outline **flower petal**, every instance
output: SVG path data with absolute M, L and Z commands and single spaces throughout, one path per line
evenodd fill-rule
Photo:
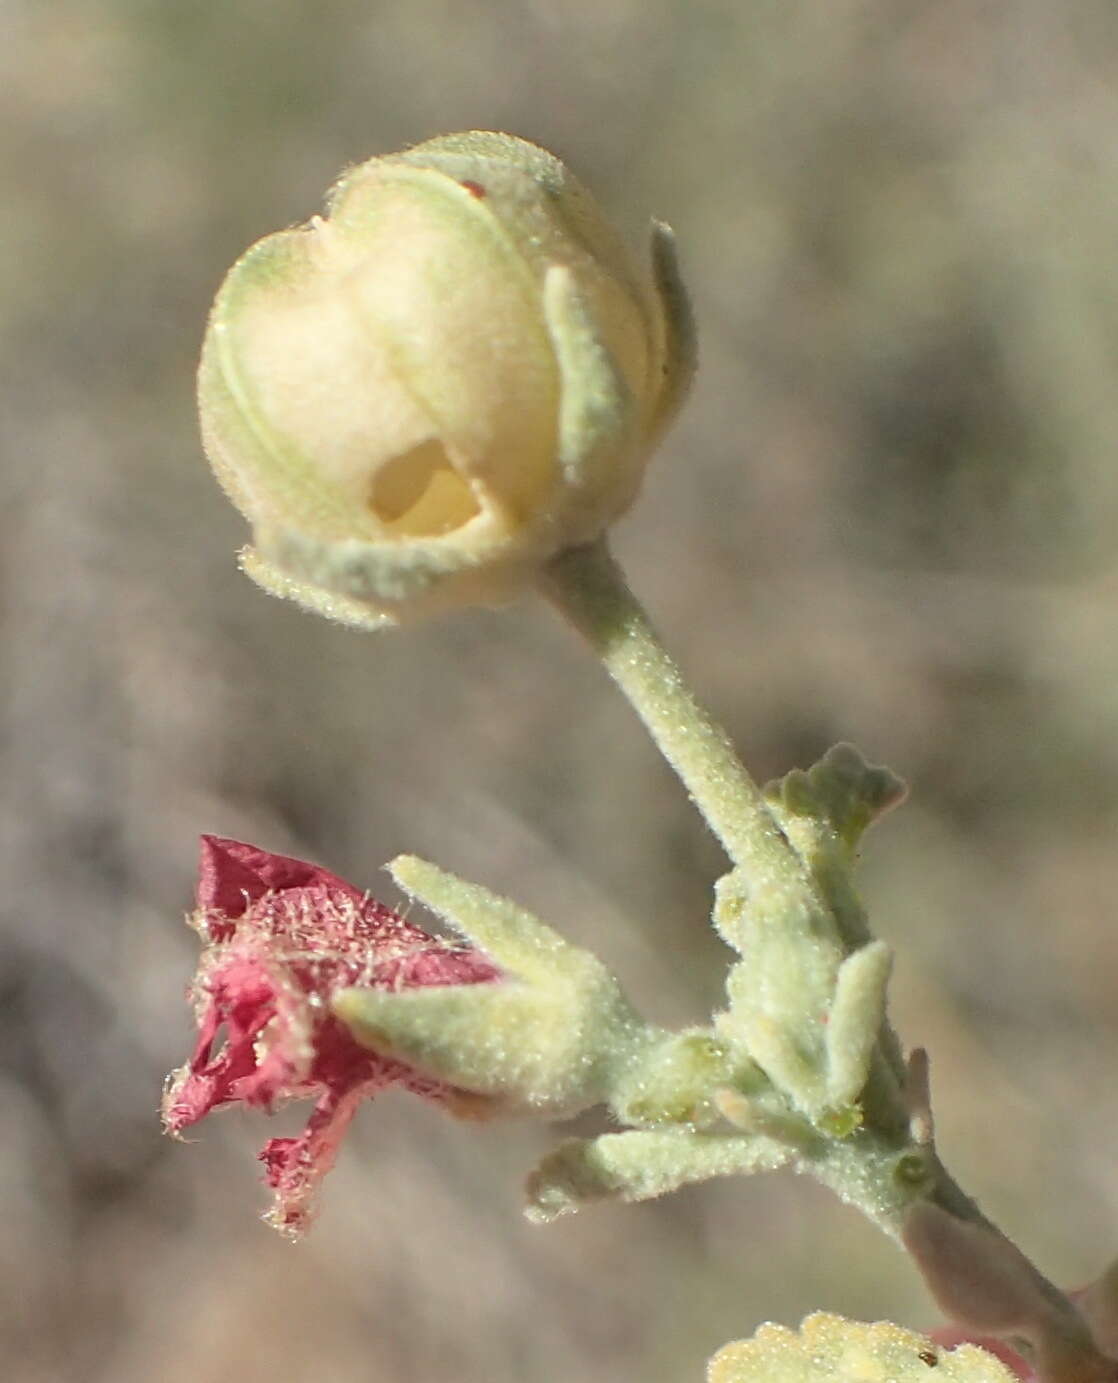
M 196 903 L 199 910 L 219 911 L 229 919 L 241 918 L 249 905 L 269 892 L 283 892 L 290 889 L 311 886 L 323 886 L 340 892 L 357 901 L 365 896 L 344 880 L 317 865 L 272 853 L 246 843 L 210 835 L 202 835 Z
M 169 1077 L 162 1104 L 164 1127 L 175 1136 L 216 1108 L 237 1102 L 271 1111 L 290 1098 L 317 1101 L 302 1134 L 271 1140 L 260 1154 L 276 1196 L 268 1220 L 288 1236 L 298 1236 L 309 1223 L 318 1186 L 336 1159 L 338 1144 L 361 1099 L 394 1084 L 470 1118 L 489 1113 L 487 1102 L 416 1070 L 394 1057 L 362 1046 L 330 1010 L 332 996 L 344 989 L 396 992 L 419 988 L 461 986 L 500 980 L 503 974 L 484 953 L 463 942 L 434 937 L 324 868 L 226 838 L 202 837 L 196 911 L 188 920 L 204 941 L 201 962 L 190 991 L 200 1031 L 191 1060 Z
M 298 1238 L 307 1230 L 314 1214 L 316 1197 L 323 1178 L 333 1167 L 341 1141 L 362 1099 L 375 1093 L 383 1083 L 378 1077 L 339 1095 L 335 1090 L 328 1091 L 318 1100 L 301 1136 L 270 1139 L 258 1155 L 265 1166 L 265 1180 L 276 1192 L 272 1208 L 265 1217 L 268 1223 L 290 1238 Z

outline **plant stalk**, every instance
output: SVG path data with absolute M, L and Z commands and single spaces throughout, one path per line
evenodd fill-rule
M 545 570 L 542 587 L 546 596 L 584 637 L 631 704 L 730 858 L 755 874 L 792 879 L 803 873 L 797 858 L 769 810 L 761 792 L 740 761 L 727 734 L 692 697 L 679 668 L 664 647 L 605 544 L 601 541 L 561 553 Z
M 909 1124 L 898 1087 L 883 1101 L 886 1082 L 873 1082 L 875 1099 L 865 1105 L 870 1124 L 881 1122 L 887 1143 L 905 1145 L 929 1158 L 933 1174 L 920 1215 L 909 1220 L 888 1183 L 894 1156 L 880 1157 L 880 1140 L 867 1141 L 860 1155 L 857 1137 L 835 1146 L 838 1156 L 829 1167 L 817 1168 L 821 1180 L 904 1243 L 941 1307 L 968 1328 L 1005 1336 L 1032 1357 L 1045 1383 L 1074 1383 L 1115 1378 L 1115 1366 L 1096 1349 L 1086 1325 L 1069 1301 L 990 1223 L 944 1168 L 931 1144 L 894 1131 Z M 665 649 L 603 540 L 561 553 L 543 570 L 541 591 L 585 639 L 632 706 L 731 860 L 755 880 L 787 888 L 789 898 L 817 896 L 817 887 L 768 808 L 764 796 L 739 759 L 728 735 L 693 698 L 678 666 Z M 977 1325 L 967 1318 L 968 1307 L 981 1316 L 990 1307 L 1020 1318 Z

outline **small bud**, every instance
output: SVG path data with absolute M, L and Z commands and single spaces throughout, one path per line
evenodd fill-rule
M 752 1061 L 737 1054 L 709 1028 L 697 1028 L 655 1035 L 644 1050 L 634 1053 L 626 1070 L 621 1073 L 610 1095 L 610 1108 L 619 1122 L 641 1128 L 654 1128 L 670 1125 L 686 1125 L 695 1130 L 709 1129 L 724 1117 L 717 1099 L 719 1089 L 744 1087 L 750 1091 L 768 1086 L 762 1074 Z
M 743 870 L 737 868 L 717 882 L 713 916 L 716 928 L 739 952 L 743 959 L 729 970 L 726 987 L 729 1010 L 716 1018 L 717 1031 L 735 1047 L 748 1054 L 800 1112 L 814 1120 L 831 1110 L 825 1030 L 844 954 L 833 918 L 821 904 L 777 886 L 762 884 L 751 888 Z
M 327 216 L 260 240 L 229 272 L 211 316 L 198 380 L 203 442 L 220 481 L 253 526 L 255 547 L 244 552 L 244 569 L 265 588 L 343 621 L 371 628 L 470 603 L 507 600 L 557 551 L 593 540 L 634 498 L 653 444 L 682 401 L 694 366 L 690 319 L 667 227 L 653 226 L 651 273 L 636 266 L 587 193 L 556 158 L 528 142 L 504 134 L 478 132 L 442 137 L 350 169 L 331 193 Z

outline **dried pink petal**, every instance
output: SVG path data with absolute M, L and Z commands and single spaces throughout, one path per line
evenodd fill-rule
M 341 989 L 356 986 L 381 990 L 477 983 L 498 980 L 501 972 L 476 949 L 430 936 L 340 878 L 310 863 L 273 854 L 240 842 L 205 835 L 202 839 L 196 911 L 188 919 L 205 944 L 191 992 L 200 1029 L 192 1060 L 170 1076 L 162 1105 L 166 1130 L 177 1135 L 216 1108 L 237 1102 L 270 1110 L 290 1098 L 314 1098 L 315 1105 L 302 1135 L 268 1141 L 261 1154 L 275 1198 L 268 1220 L 287 1234 L 298 1235 L 308 1226 L 320 1182 L 333 1164 L 341 1138 L 362 1099 L 389 1085 L 399 1085 L 433 1101 L 469 1104 L 468 1094 L 422 1076 L 401 1063 L 360 1046 L 330 1011 L 330 998 Z

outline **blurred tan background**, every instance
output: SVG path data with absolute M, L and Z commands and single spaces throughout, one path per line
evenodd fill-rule
M 315 0 L 0 0 L 0 213 L 2 676 L 0 812 L 0 1359 L 18 1383 L 352 1383 L 530 1383 L 699 1380 L 705 1355 L 766 1317 L 795 1322 L 811 1307 L 926 1325 L 936 1314 L 893 1246 L 810 1184 L 783 1177 L 703 1186 L 651 1206 L 602 1208 L 542 1230 L 520 1220 L 518 1180 L 557 1135 L 534 1125 L 464 1129 L 400 1095 L 363 1110 L 308 1243 L 293 1249 L 261 1224 L 255 1150 L 274 1127 L 235 1111 L 203 1127 L 193 1148 L 159 1138 L 159 1082 L 192 1041 L 183 994 L 196 951 L 186 927 L 197 833 L 211 830 L 316 859 L 365 885 L 392 854 L 413 849 L 517 897 L 610 960 L 650 1017 L 696 1022 L 717 1002 L 727 956 L 704 926 L 719 853 L 604 678 L 542 604 L 473 614 L 378 639 L 332 627 L 261 595 L 233 566 L 244 530 L 204 468 L 192 413 L 192 371 L 206 309 L 225 268 L 253 238 L 310 214 L 342 165 L 449 129 L 493 126 L 535 138 L 565 156 L 615 214 L 637 227 L 653 212 L 676 226 L 703 333 L 700 383 L 616 544 L 672 645 L 761 778 L 787 770 L 847 737 L 911 781 L 912 800 L 871 837 L 863 883 L 878 931 L 900 949 L 894 1008 L 903 1037 L 931 1045 L 943 1150 L 955 1172 L 1058 1281 L 1083 1281 L 1118 1251 L 1116 1028 L 1118 500 L 1118 10 L 1107 0 Z

